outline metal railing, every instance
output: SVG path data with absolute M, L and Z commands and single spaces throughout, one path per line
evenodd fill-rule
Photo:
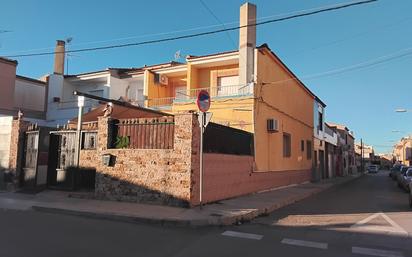
M 172 97 L 159 98 L 149 99 L 148 102 L 149 107 L 154 107 L 169 106 L 176 102 L 180 102 L 191 101 L 195 99 L 199 93 L 199 92 L 203 90 L 208 91 L 212 99 L 221 98 L 240 97 L 253 95 L 253 83 L 250 83 L 246 85 L 236 85 L 222 86 L 202 88 L 190 89 L 188 90 L 184 89 L 180 90 L 176 90 L 176 96 Z

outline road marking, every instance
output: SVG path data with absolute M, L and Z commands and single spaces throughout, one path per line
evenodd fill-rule
M 263 238 L 263 235 L 254 234 L 250 233 L 246 233 L 233 231 L 226 231 L 222 233 L 223 236 L 227 236 L 234 237 L 243 238 L 247 239 L 260 240 Z
M 328 249 L 328 245 L 327 243 L 323 243 L 311 241 L 299 240 L 284 238 L 281 242 L 281 243 L 286 244 L 298 246 L 310 247 L 314 248 L 323 249 Z
M 403 252 L 393 251 L 383 250 L 370 248 L 356 247 L 352 247 L 352 253 L 359 254 L 369 255 L 373 256 L 388 257 L 401 257 L 405 256 L 401 253 Z
M 408 235 L 408 232 L 406 231 L 401 227 L 394 221 L 388 217 L 385 213 L 381 212 L 378 212 L 358 222 L 351 226 L 351 228 L 358 228 L 366 230 L 382 231 L 387 232 L 395 233 L 399 234 Z M 385 219 L 390 225 L 391 226 L 388 226 L 366 225 L 367 223 L 376 218 L 380 216 Z

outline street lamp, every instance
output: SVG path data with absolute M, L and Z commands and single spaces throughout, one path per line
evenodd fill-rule
M 409 111 L 408 110 L 403 108 L 399 108 L 395 110 L 395 112 L 402 113 Z

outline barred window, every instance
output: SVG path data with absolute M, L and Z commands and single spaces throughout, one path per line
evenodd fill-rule
M 307 158 L 308 160 L 312 159 L 312 142 L 311 140 L 307 140 L 306 142 L 307 148 L 306 146 L 307 150 Z
M 97 141 L 97 132 L 84 132 L 83 135 L 82 149 L 89 150 L 96 149 Z
M 283 133 L 283 157 L 290 157 L 291 155 L 291 135 L 287 133 Z

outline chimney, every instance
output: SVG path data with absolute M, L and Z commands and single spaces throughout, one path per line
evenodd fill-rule
M 256 46 L 256 5 L 249 3 L 244 3 L 240 8 L 240 21 L 239 42 L 239 84 L 243 85 L 247 84 L 253 81 L 254 69 L 254 54 Z M 248 25 L 255 25 L 253 26 L 246 26 Z
M 55 51 L 54 70 L 54 74 L 56 74 L 63 75 L 64 73 L 65 53 L 65 41 L 61 40 L 57 40 L 56 43 Z

